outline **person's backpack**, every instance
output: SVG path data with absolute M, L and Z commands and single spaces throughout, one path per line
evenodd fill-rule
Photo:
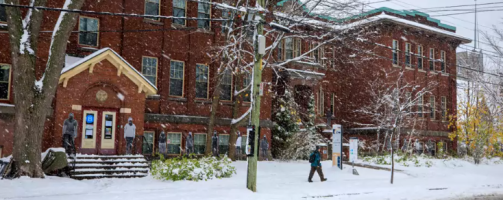
M 312 163 L 314 163 L 316 158 L 316 155 L 313 153 L 312 153 L 309 158 L 309 162 Z

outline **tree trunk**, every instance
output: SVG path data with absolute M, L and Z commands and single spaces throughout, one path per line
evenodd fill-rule
M 25 20 L 26 25 L 23 25 L 23 17 L 19 8 L 7 7 L 8 23 L 8 29 L 10 37 L 11 54 L 13 67 L 13 87 L 14 91 L 15 115 L 13 157 L 18 175 L 39 178 L 44 176 L 41 165 L 41 149 L 42 137 L 47 116 L 50 112 L 51 106 L 57 87 L 66 52 L 67 42 L 71 31 L 75 26 L 78 14 L 62 12 L 59 18 L 60 20 L 59 27 L 55 27 L 56 32 L 53 33 L 48 61 L 47 61 L 45 70 L 41 79 L 37 80 L 37 47 L 40 30 L 40 27 L 43 21 L 43 11 L 32 9 L 28 10 L 27 15 L 31 17 Z M 73 0 L 67 5 L 69 9 L 80 9 L 85 0 Z M 34 0 L 33 6 L 45 6 L 47 0 Z M 19 5 L 19 0 L 7 0 L 5 3 Z M 23 34 L 28 40 L 21 41 Z M 42 83 L 36 86 L 36 82 Z
M 393 144 L 389 145 L 391 146 L 391 154 L 392 164 L 391 175 L 391 179 L 390 183 L 393 184 L 394 178 L 394 151 Z M 393 133 L 390 137 L 390 141 L 392 142 L 392 139 Z
M 210 156 L 212 153 L 212 139 L 215 121 L 216 115 L 216 113 L 219 107 L 220 102 L 220 84 L 222 80 L 222 74 L 218 72 L 217 71 L 218 74 L 216 78 L 217 82 L 214 89 L 213 93 L 211 111 L 208 124 L 206 144 L 205 153 L 206 156 Z
M 242 124 L 247 118 L 248 117 L 244 117 L 241 121 L 237 122 L 238 123 L 231 124 L 230 131 L 230 142 L 229 140 L 230 146 L 229 153 L 229 157 L 234 161 L 236 160 L 235 155 L 236 145 L 242 145 L 240 144 L 235 144 L 237 137 L 237 135 L 238 127 L 242 125 Z M 235 119 L 239 117 L 239 112 L 242 105 L 243 95 L 243 93 L 239 93 L 234 99 L 233 104 L 232 118 Z M 244 81 L 241 81 L 234 85 L 236 87 L 235 91 L 240 91 L 242 86 L 238 83 L 242 83 Z M 236 80 L 242 80 L 243 75 L 241 72 L 240 74 L 236 76 Z

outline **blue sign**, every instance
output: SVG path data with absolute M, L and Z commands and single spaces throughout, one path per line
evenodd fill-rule
M 89 124 L 93 124 L 94 122 L 94 114 L 87 114 L 86 119 L 86 123 Z

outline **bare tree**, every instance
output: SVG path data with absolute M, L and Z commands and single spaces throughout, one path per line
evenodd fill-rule
M 41 77 L 37 76 L 38 45 L 39 41 L 40 28 L 44 20 L 44 11 L 37 9 L 28 9 L 25 16 L 23 16 L 21 9 L 16 7 L 7 7 L 6 10 L 13 68 L 13 86 L 15 91 L 14 95 L 15 111 L 15 125 L 13 158 L 19 175 L 24 175 L 32 177 L 45 177 L 41 167 L 41 144 L 44 127 L 58 84 L 59 79 L 64 62 L 67 43 L 70 33 L 74 28 L 78 17 L 78 13 L 73 13 L 61 12 L 53 30 L 49 52 L 49 56 Z M 80 9 L 85 0 L 65 0 L 63 7 L 65 9 Z M 30 0 L 30 6 L 45 6 L 48 0 Z M 6 0 L 6 4 L 20 5 L 20 0 Z
M 435 84 L 430 83 L 427 87 L 423 87 L 416 83 L 406 81 L 402 70 L 388 73 L 384 69 L 382 72 L 383 76 L 374 80 L 369 83 L 369 94 L 371 99 L 370 103 L 356 111 L 368 116 L 373 123 L 372 126 L 376 126 L 385 131 L 385 145 L 389 144 L 392 162 L 391 178 L 390 183 L 393 184 L 394 176 L 394 158 L 395 146 L 392 142 L 394 139 L 399 142 L 403 127 L 415 130 L 415 118 L 426 113 L 424 109 L 424 96 L 430 93 L 431 89 Z

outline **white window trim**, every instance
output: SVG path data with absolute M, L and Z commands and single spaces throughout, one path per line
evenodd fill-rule
M 79 45 L 81 46 L 90 47 L 98 47 L 100 43 L 100 31 L 99 33 L 100 27 L 100 20 L 101 19 L 92 17 L 84 16 L 79 16 L 79 23 L 78 27 L 79 32 L 77 40 Z M 98 24 L 97 30 L 98 32 L 96 33 L 97 35 L 96 46 L 91 45 L 83 44 L 80 43 L 80 19 L 83 18 L 93 19 L 97 20 L 97 24 Z
M 151 75 L 147 75 L 143 74 L 143 67 L 144 69 L 143 63 L 143 59 L 147 58 L 154 59 L 156 60 L 156 64 L 155 68 L 156 70 L 155 79 L 155 83 L 152 83 L 156 85 L 154 86 L 157 86 L 158 80 L 158 72 L 159 66 L 158 68 L 159 64 L 159 59 L 157 57 L 143 56 L 142 57 L 142 75 L 146 76 L 146 77 Z
M 396 63 L 397 64 L 393 63 L 393 60 L 392 61 L 392 64 L 396 66 L 400 66 L 400 54 L 399 41 L 393 39 L 392 44 L 392 54 L 396 53 L 397 56 Z M 393 55 L 392 56 L 392 58 L 393 59 Z
M 194 133 L 194 139 L 195 139 L 195 135 L 204 135 L 205 140 L 207 140 L 208 138 L 207 137 L 207 133 Z M 206 148 L 206 141 L 205 141 L 204 145 Z M 204 155 L 204 153 L 202 154 L 195 154 L 198 155 Z M 195 145 L 195 140 L 194 141 L 194 147 Z
M 147 13 L 147 6 L 146 6 L 148 2 L 152 2 L 152 0 L 145 0 L 144 7 L 144 14 L 146 15 L 150 15 L 148 14 Z M 158 12 L 159 14 L 157 15 L 161 15 L 161 2 L 163 1 L 159 0 L 158 5 Z M 146 18 L 146 19 L 154 21 L 160 21 L 161 19 L 159 18 L 155 19 L 151 17 L 150 17 Z M 153 2 L 156 3 L 158 2 Z
M 209 89 L 210 85 L 209 86 L 210 78 L 210 74 L 209 65 L 206 64 L 196 63 L 196 69 L 197 69 L 197 65 L 203 65 L 207 67 L 207 89 L 206 94 L 207 92 L 206 98 L 202 98 L 194 97 L 197 99 L 208 99 L 209 97 L 209 91 L 210 87 Z M 196 83 L 198 82 L 196 77 Z M 195 71 L 197 72 L 197 70 Z

